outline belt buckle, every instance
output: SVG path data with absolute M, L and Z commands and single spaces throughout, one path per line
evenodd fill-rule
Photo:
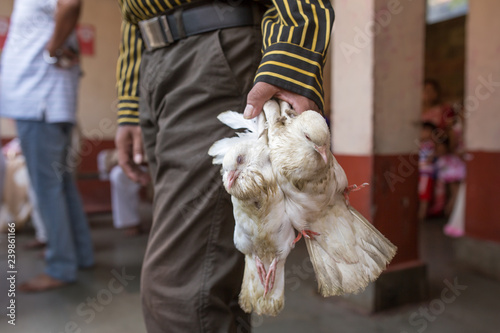
M 148 51 L 167 46 L 173 43 L 174 39 L 167 20 L 166 16 L 161 16 L 139 22 L 139 26 L 145 43 Z

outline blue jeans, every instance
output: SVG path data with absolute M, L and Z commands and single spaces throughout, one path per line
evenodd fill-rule
M 73 166 L 69 153 L 73 125 L 69 123 L 47 123 L 43 121 L 17 120 L 17 128 L 18 134 L 32 184 L 38 203 L 40 214 L 47 230 L 46 273 L 56 279 L 69 282 L 76 280 L 78 267 L 88 267 L 94 265 L 94 258 L 89 226 L 85 215 L 72 170 Z

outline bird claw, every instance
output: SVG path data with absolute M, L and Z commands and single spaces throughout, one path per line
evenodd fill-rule
M 275 280 L 276 268 L 277 264 L 277 260 L 275 257 L 272 262 L 270 266 L 269 265 L 269 270 L 266 277 L 265 286 L 264 297 L 266 296 L 269 291 L 273 289 Z
M 319 236 L 321 234 L 310 230 L 303 230 L 302 232 L 304 237 L 310 239 L 314 239 L 315 236 Z
M 365 187 L 369 186 L 369 183 L 364 183 L 359 186 L 355 185 L 357 184 L 351 185 L 346 187 L 343 194 L 344 194 L 344 196 L 346 203 L 347 206 L 350 206 L 349 195 L 351 192 L 355 192 L 360 190 L 364 188 Z
M 297 237 L 295 239 L 292 244 L 293 245 L 294 245 L 303 237 L 309 239 L 314 240 L 315 236 L 319 236 L 320 234 L 316 232 L 309 230 L 305 229 L 298 233 Z
M 267 276 L 264 264 L 262 262 L 259 257 L 255 257 L 257 271 L 259 275 L 259 278 L 263 286 L 266 287 L 266 283 L 265 283 Z

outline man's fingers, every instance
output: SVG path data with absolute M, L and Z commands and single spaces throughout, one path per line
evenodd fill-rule
M 144 162 L 143 151 L 143 146 L 142 135 L 139 127 L 136 128 L 138 129 L 134 131 L 133 138 L 133 160 L 135 164 L 139 165 L 143 163 Z
M 149 173 L 144 170 L 139 166 L 145 162 L 143 142 L 141 129 L 138 125 L 133 132 L 133 163 L 132 168 L 136 178 L 136 182 L 140 183 L 141 185 L 145 185 L 149 183 L 150 179 Z
M 312 110 L 320 112 L 319 108 L 316 103 L 309 99 L 303 96 L 287 91 L 281 90 L 276 95 L 276 97 L 290 104 L 295 111 L 299 114 L 305 111 Z
M 265 103 L 272 98 L 275 97 L 289 103 L 294 110 L 299 114 L 305 111 L 312 110 L 320 112 L 320 110 L 316 103 L 308 98 L 298 94 L 288 91 L 267 83 L 262 82 L 258 82 L 249 93 L 247 97 L 247 105 L 244 112 L 244 117 L 248 119 L 254 118 L 260 114 Z
M 118 149 L 118 161 L 120 166 L 124 172 L 129 178 L 135 182 L 139 182 L 139 178 L 132 160 L 131 159 L 129 154 L 120 149 Z
M 142 164 L 143 157 L 142 139 L 140 129 L 138 126 L 120 126 L 117 131 L 116 135 L 115 144 L 117 149 L 118 161 L 124 172 L 131 180 L 142 183 L 147 182 L 145 178 L 144 173 L 134 161 L 134 159 L 141 160 Z
M 279 89 L 275 86 L 262 82 L 258 82 L 251 90 L 248 94 L 247 99 L 247 104 L 244 113 L 244 117 L 248 119 L 254 118 L 260 114 L 265 103 L 273 97 L 277 93 Z

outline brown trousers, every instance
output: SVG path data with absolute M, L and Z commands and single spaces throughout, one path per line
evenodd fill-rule
M 223 188 L 221 182 L 220 166 L 214 166 L 207 152 L 214 141 L 235 134 L 232 130 L 220 123 L 216 117 L 220 112 L 228 110 L 242 111 L 261 57 L 261 33 L 257 27 L 240 27 L 211 32 L 187 38 L 168 47 L 144 53 L 141 68 L 141 89 L 140 118 L 144 141 L 155 190 L 153 223 L 142 270 L 142 294 L 144 314 L 148 332 L 250 332 L 249 317 L 239 308 L 237 300 L 241 284 L 244 264 L 243 257 L 233 246 L 234 222 L 230 198 Z

